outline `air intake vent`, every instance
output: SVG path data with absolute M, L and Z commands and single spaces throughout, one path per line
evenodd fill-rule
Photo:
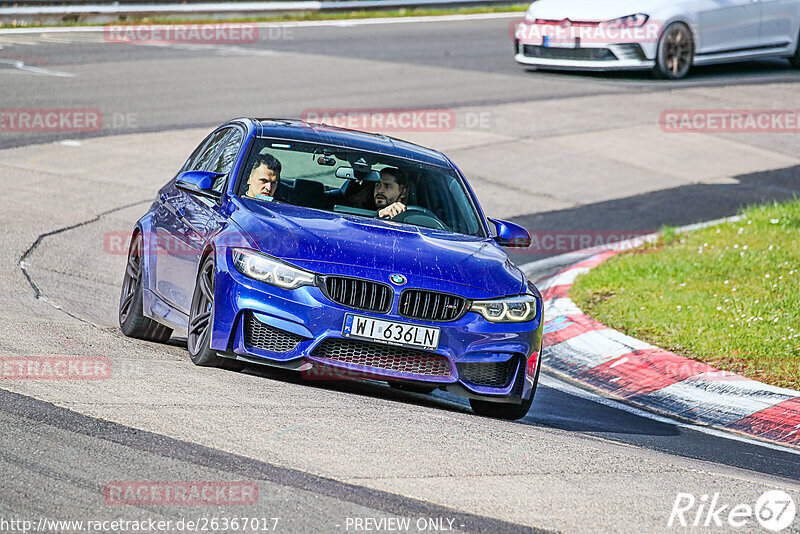
M 408 289 L 401 294 L 399 306 L 399 314 L 404 317 L 415 319 L 433 321 L 452 321 L 460 318 L 466 311 L 468 302 L 464 298 L 443 293 L 413 289 Z
M 326 276 L 322 287 L 328 299 L 341 305 L 361 310 L 383 313 L 390 311 L 393 297 L 393 292 L 390 286 L 368 280 L 346 277 Z
M 474 385 L 487 387 L 502 388 L 507 387 L 513 377 L 513 373 L 517 370 L 517 358 L 512 358 L 505 362 L 475 362 L 461 363 L 457 364 L 459 372 L 459 378 Z
M 618 59 L 611 50 L 604 48 L 571 48 L 549 47 L 534 45 L 523 45 L 523 52 L 524 56 L 534 58 L 561 60 L 588 61 L 612 61 Z
M 439 377 L 450 377 L 451 373 L 449 360 L 444 356 L 398 347 L 373 343 L 335 338 L 330 338 L 323 341 L 312 353 L 312 357 L 324 359 L 396 373 L 424 376 Z
M 255 318 L 252 312 L 246 312 L 244 316 L 244 331 L 245 345 L 249 348 L 255 348 L 271 352 L 284 353 L 294 350 L 300 342 L 307 339 L 296 334 L 279 329 L 264 323 Z

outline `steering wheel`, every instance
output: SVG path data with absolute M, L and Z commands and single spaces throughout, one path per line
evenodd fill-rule
M 440 230 L 446 230 L 449 228 L 430 210 L 420 206 L 407 206 L 405 211 L 400 213 L 391 219 L 393 221 L 425 227 Z

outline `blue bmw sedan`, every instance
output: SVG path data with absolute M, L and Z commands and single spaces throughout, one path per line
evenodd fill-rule
M 147 213 L 136 223 L 131 239 L 119 306 L 120 329 L 128 336 L 164 343 L 172 334 L 185 335 L 191 360 L 197 365 L 239 369 L 248 363 L 276 366 L 320 377 L 351 377 L 384 381 L 395 387 L 428 394 L 438 388 L 468 398 L 474 411 L 480 415 L 517 420 L 530 410 L 538 379 L 542 346 L 543 314 L 541 295 L 500 247 L 529 247 L 530 237 L 525 229 L 503 220 L 486 218 L 461 171 L 442 153 L 390 137 L 293 120 L 271 119 L 236 119 L 217 128 L 196 148 L 177 175 L 162 187 Z

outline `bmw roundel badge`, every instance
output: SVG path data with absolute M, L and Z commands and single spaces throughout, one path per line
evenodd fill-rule
M 407 280 L 405 276 L 398 274 L 394 274 L 390 276 L 390 280 L 394 285 L 398 285 L 399 286 L 405 284 Z

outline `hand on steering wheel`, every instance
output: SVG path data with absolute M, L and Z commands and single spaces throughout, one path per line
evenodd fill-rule
M 449 229 L 436 215 L 432 210 L 419 206 L 406 206 L 405 210 L 392 217 L 392 220 L 398 222 L 412 224 L 423 227 L 441 230 L 445 230 Z
M 378 211 L 378 216 L 381 218 L 393 218 L 401 213 L 406 211 L 406 206 L 400 202 L 396 202 Z

